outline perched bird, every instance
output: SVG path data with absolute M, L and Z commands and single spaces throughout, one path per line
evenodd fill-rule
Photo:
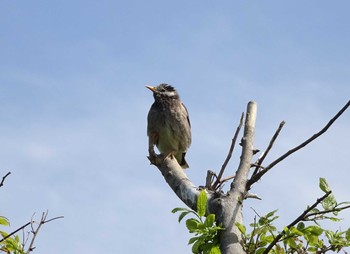
M 191 143 L 191 129 L 189 117 L 187 109 L 181 101 L 179 95 L 175 89 L 175 88 L 167 84 L 161 84 L 155 87 L 145 86 L 153 92 L 153 96 L 155 100 L 150 109 L 147 120 L 148 120 L 147 133 L 149 140 L 149 150 L 150 154 L 154 153 L 153 148 L 155 144 L 161 153 L 166 155 L 171 154 L 176 158 L 180 166 L 184 169 L 189 167 L 185 159 L 185 154 Z

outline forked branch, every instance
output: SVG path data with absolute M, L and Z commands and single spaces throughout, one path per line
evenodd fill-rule
M 307 145 L 313 141 L 326 132 L 329 128 L 346 110 L 350 105 L 350 99 L 343 108 L 327 123 L 327 125 L 318 132 L 305 141 L 299 145 L 290 150 L 278 158 L 259 172 L 252 176 L 248 183 L 248 187 L 249 187 L 256 182 L 265 174 L 272 168 L 277 164 L 295 152 L 299 150 Z

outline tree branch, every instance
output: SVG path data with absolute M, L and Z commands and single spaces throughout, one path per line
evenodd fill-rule
M 10 172 L 7 173 L 7 174 L 2 177 L 2 181 L 0 183 L 0 187 L 2 187 L 6 178 L 12 173 Z
M 149 158 L 152 164 L 154 164 L 160 171 L 168 184 L 179 198 L 191 209 L 196 210 L 197 208 L 197 198 L 199 194 L 199 190 L 190 180 L 185 173 L 185 172 L 180 166 L 175 158 L 171 158 L 171 156 L 158 155 L 154 158 Z M 211 193 L 207 193 L 208 201 L 211 197 Z
M 216 190 L 218 186 L 221 182 L 222 176 L 225 170 L 227 165 L 231 158 L 235 145 L 238 135 L 243 124 L 244 114 L 243 112 L 240 119 L 240 121 L 239 125 L 237 128 L 233 138 L 231 144 L 228 154 L 223 164 L 216 180 L 212 187 L 212 190 Z
M 32 223 L 30 222 L 27 223 L 14 231 L 9 234 L 1 239 L 0 242 L 0 243 L 7 239 L 8 238 L 15 234 L 19 231 L 23 229 Z
M 282 121 L 279 126 L 269 143 L 268 147 L 266 149 L 259 158 L 254 165 L 255 165 L 255 169 L 253 173 L 253 175 L 257 174 L 258 171 L 261 167 L 262 163 L 271 149 L 274 143 L 283 127 L 285 123 L 285 121 Z
M 350 105 L 350 99 L 345 106 L 327 123 L 327 125 L 318 132 L 302 143 L 294 148 L 290 150 L 278 158 L 262 170 L 256 174 L 252 176 L 249 182 L 249 186 L 250 186 L 256 182 L 273 167 L 280 162 L 290 155 L 304 147 L 313 141 L 326 132 L 331 125 L 341 116 Z
M 291 223 L 286 227 L 289 229 L 295 225 L 299 222 L 306 218 L 308 213 L 312 210 L 321 202 L 326 198 L 333 192 L 331 191 L 330 191 L 325 194 L 325 195 L 318 199 L 317 199 L 315 203 L 307 209 Z M 270 253 L 269 252 L 284 235 L 286 231 L 282 231 L 282 232 L 278 234 L 274 240 L 269 245 L 265 250 L 263 253 L 264 254 Z
M 330 210 L 320 211 L 312 213 L 306 215 L 304 219 L 305 221 L 307 220 L 311 220 L 313 219 L 308 219 L 309 217 L 314 216 L 330 213 L 339 212 L 343 210 L 348 209 L 350 208 L 350 205 L 346 206 L 337 208 L 334 208 Z
M 247 108 L 246 118 L 244 126 L 244 132 L 242 140 L 242 152 L 239 166 L 234 179 L 231 185 L 231 188 L 226 196 L 219 199 L 220 209 L 217 210 L 221 211 L 217 215 L 218 222 L 225 228 L 220 235 L 220 245 L 221 253 L 224 254 L 243 253 L 243 248 L 241 244 L 242 240 L 242 234 L 234 223 L 238 223 L 242 224 L 243 220 L 242 215 L 242 204 L 246 190 L 246 184 L 251 164 L 253 153 L 253 146 L 257 106 L 256 102 L 249 102 Z

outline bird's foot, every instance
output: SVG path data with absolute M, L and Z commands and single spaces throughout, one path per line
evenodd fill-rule
M 156 165 L 157 161 L 157 155 L 154 150 L 154 149 L 153 145 L 152 147 L 149 147 L 149 156 L 146 157 L 150 160 L 151 164 L 152 164 Z

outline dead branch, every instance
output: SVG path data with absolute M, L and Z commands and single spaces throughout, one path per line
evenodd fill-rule
M 277 164 L 295 152 L 299 150 L 307 145 L 313 141 L 326 132 L 329 128 L 345 111 L 350 105 L 350 99 L 345 106 L 327 123 L 327 125 L 318 132 L 302 143 L 294 148 L 290 150 L 278 158 L 262 170 L 251 177 L 248 184 L 249 187 L 259 180 L 266 173 Z

